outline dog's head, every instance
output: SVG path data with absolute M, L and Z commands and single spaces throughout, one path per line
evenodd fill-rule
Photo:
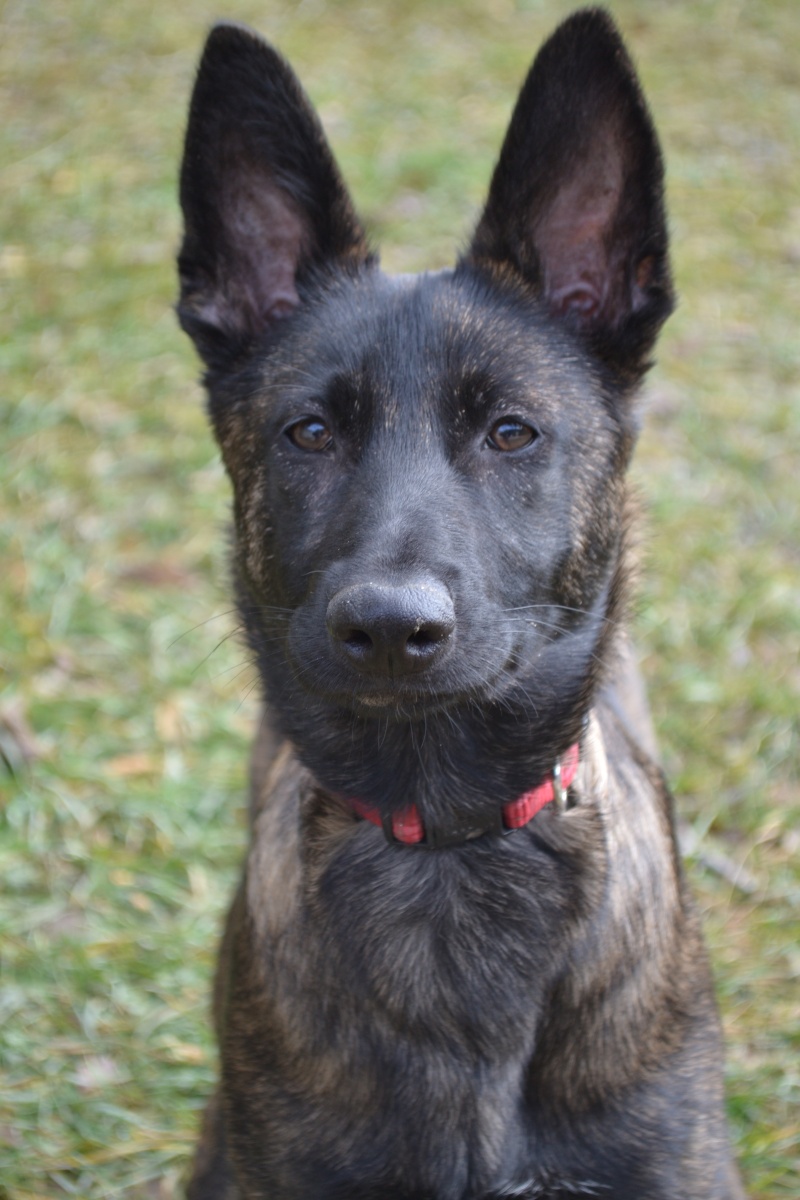
M 515 788 L 513 739 L 561 750 L 573 739 L 590 697 L 595 664 L 621 595 L 625 470 L 635 436 L 632 396 L 672 300 L 662 196 L 663 172 L 656 136 L 629 57 L 608 15 L 588 9 L 567 20 L 542 48 L 521 91 L 472 243 L 453 271 L 410 278 L 385 277 L 372 254 L 315 114 L 285 60 L 249 30 L 224 24 L 210 33 L 192 100 L 181 179 L 185 234 L 180 256 L 180 318 L 206 364 L 211 416 L 235 492 L 236 574 L 241 606 L 266 687 L 285 727 L 321 778 L 342 786 L 324 751 L 336 730 L 352 731 L 444 715 L 467 741 L 470 712 L 499 714 L 491 736 L 506 740 L 510 795 Z M 529 753 L 519 779 L 531 779 Z

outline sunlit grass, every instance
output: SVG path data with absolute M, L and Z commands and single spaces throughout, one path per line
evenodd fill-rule
M 0 400 L 4 445 L 0 548 L 2 978 L 0 984 L 0 1197 L 173 1197 L 215 1067 L 206 1003 L 219 920 L 243 847 L 247 741 L 256 716 L 252 672 L 233 633 L 225 565 L 226 484 L 204 420 L 195 360 L 170 311 L 178 227 L 174 181 L 193 69 L 207 25 L 222 11 L 208 0 L 175 7 L 138 0 L 9 0 L 0 17 L 2 245 L 0 249 Z M 650 508 L 638 632 L 668 770 L 701 851 L 692 871 L 715 961 L 728 1040 L 730 1114 L 751 1194 L 788 1200 L 800 1194 L 800 814 L 797 727 L 800 633 L 798 418 L 800 395 L 800 25 L 793 0 L 740 5 L 714 0 L 652 5 L 626 0 L 612 6 L 638 58 L 666 148 L 680 307 L 663 341 L 635 476 Z M 475 216 L 518 84 L 539 41 L 571 5 L 499 0 L 384 5 L 306 0 L 298 5 L 231 0 L 224 14 L 251 23 L 283 46 L 318 104 L 358 201 L 393 270 L 448 263 Z M 702 867 L 704 847 L 744 865 L 758 888 L 748 896 Z

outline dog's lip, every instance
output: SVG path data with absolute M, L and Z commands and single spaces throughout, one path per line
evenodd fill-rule
M 347 697 L 348 703 L 354 708 L 363 708 L 375 711 L 395 711 L 402 715 L 410 710 L 425 710 L 429 712 L 451 705 L 461 698 L 460 693 L 438 693 L 415 690 L 365 694 L 350 693 Z
M 430 691 L 418 688 L 396 688 L 391 690 L 377 691 L 350 691 L 331 697 L 335 703 L 343 704 L 354 713 L 378 716 L 393 715 L 400 719 L 408 719 L 428 715 L 456 705 L 464 699 L 465 693 L 461 691 Z
M 397 697 L 389 694 L 376 694 L 374 695 L 366 695 L 357 697 L 358 702 L 368 707 L 387 707 L 397 702 Z
M 386 691 L 348 691 L 344 696 L 340 693 L 338 700 L 345 699 L 349 707 L 385 712 L 394 711 L 401 715 L 408 715 L 411 710 L 430 713 L 455 706 L 468 700 L 473 700 L 479 695 L 487 698 L 499 691 L 505 691 L 503 684 L 513 685 L 515 671 L 509 669 L 507 663 L 490 679 L 475 681 L 463 688 L 451 690 L 431 690 L 398 686 Z
M 382 688 L 376 680 L 371 685 L 363 680 L 361 686 L 337 689 L 330 697 L 340 703 L 344 701 L 349 708 L 384 712 L 395 711 L 404 716 L 411 710 L 432 712 L 452 707 L 467 700 L 475 699 L 479 695 L 487 698 L 496 693 L 501 693 L 514 684 L 521 662 L 519 647 L 514 646 L 500 667 L 489 678 L 465 681 L 462 687 L 438 690 L 421 686 L 418 677 L 416 687 L 410 686 L 411 681 L 398 678 Z

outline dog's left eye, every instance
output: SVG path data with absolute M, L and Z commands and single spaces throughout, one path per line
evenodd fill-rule
M 538 430 L 513 417 L 504 417 L 494 424 L 487 437 L 487 445 L 496 450 L 504 452 L 508 452 L 522 449 L 532 444 L 539 437 Z
M 332 444 L 332 433 L 325 423 L 316 417 L 310 417 L 297 422 L 290 426 L 285 432 L 295 446 L 302 450 L 309 452 L 318 452 L 326 449 Z

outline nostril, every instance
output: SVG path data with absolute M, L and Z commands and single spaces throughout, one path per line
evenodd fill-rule
M 344 645 L 357 649 L 369 649 L 372 645 L 372 640 L 366 632 L 358 629 L 352 629 L 342 640 Z
M 425 651 L 437 647 L 446 640 L 451 631 L 449 628 L 441 626 L 423 628 L 413 632 L 407 639 L 407 647 L 413 651 Z

